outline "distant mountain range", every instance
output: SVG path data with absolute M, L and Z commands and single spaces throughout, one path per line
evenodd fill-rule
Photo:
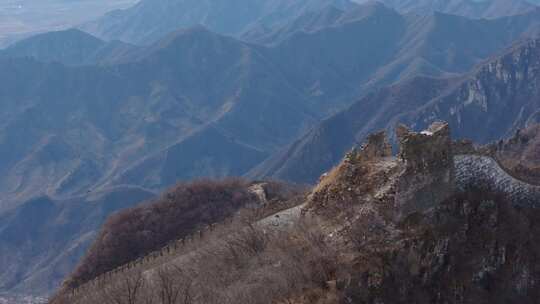
M 533 35 L 540 30 L 540 11 L 488 21 L 474 20 L 439 13 L 429 16 L 402 16 L 378 3 L 346 11 L 323 10 L 321 14 L 333 11 L 335 18 L 312 29 L 300 22 L 275 36 L 276 42 L 267 47 L 245 43 L 233 38 L 219 35 L 200 27 L 177 31 L 149 47 L 140 48 L 114 42 L 106 43 L 76 30 L 45 34 L 19 43 L 0 54 L 1 104 L 5 111 L 1 114 L 0 147 L 10 152 L 0 159 L 0 189 L 5 207 L 41 194 L 62 198 L 119 185 L 136 185 L 156 190 L 173 184 L 178 180 L 209 176 L 241 175 L 315 125 L 318 121 L 339 110 L 378 87 L 419 75 L 444 76 L 460 74 L 510 45 L 514 40 Z
M 4 47 L 31 35 L 53 30 L 61 30 L 85 22 L 80 28 L 104 40 L 118 40 L 135 44 L 152 44 L 167 34 L 182 28 L 202 25 L 215 32 L 239 37 L 245 33 L 259 29 L 268 30 L 291 21 L 309 12 L 315 12 L 327 7 L 334 7 L 340 9 L 350 9 L 357 3 L 368 3 L 374 0 L 253 0 L 247 5 L 241 0 L 228 1 L 202 0 L 144 0 L 137 2 L 133 0 L 98 1 L 68 1 L 58 0 L 36 1 L 20 1 L 14 0 L 0 5 L 0 47 Z M 430 14 L 435 11 L 475 18 L 494 18 L 526 13 L 540 3 L 536 0 L 488 0 L 484 1 L 466 0 L 378 0 L 386 5 L 404 13 Z M 115 8 L 119 8 L 93 21 L 87 21 Z
M 137 44 L 149 44 L 178 29 L 201 25 L 216 33 L 237 36 L 254 26 L 272 27 L 294 19 L 310 11 L 316 11 L 328 6 L 334 6 L 341 9 L 347 9 L 355 5 L 348 0 L 253 0 L 248 2 L 241 0 L 224 1 L 200 0 L 142 0 L 134 6 L 128 9 L 114 11 L 95 21 L 84 25 L 80 28 L 106 40 L 111 40 L 115 39 Z
M 421 129 L 435 120 L 444 120 L 450 122 L 456 137 L 472 139 L 484 143 L 511 136 L 519 129 L 531 124 L 540 122 L 540 40 L 533 40 L 515 46 L 500 57 L 486 62 L 467 75 L 453 78 L 434 78 L 418 77 L 380 90 L 360 100 L 347 109 L 326 120 L 288 148 L 272 157 L 247 175 L 256 178 L 272 178 L 289 180 L 300 182 L 314 183 L 320 175 L 337 163 L 345 152 L 364 140 L 369 133 L 381 129 L 391 130 L 399 123 L 404 123 Z
M 81 28 L 98 37 L 108 40 L 119 40 L 136 44 L 151 44 L 167 34 L 181 28 L 202 25 L 215 32 L 238 37 L 244 36 L 246 32 L 253 32 L 268 31 L 278 26 L 282 26 L 304 15 L 316 12 L 326 8 L 332 8 L 346 10 L 355 7 L 355 2 L 348 0 L 253 0 L 247 4 L 241 0 L 227 1 L 195 0 L 143 0 L 134 6 L 128 9 L 114 11 L 95 21 L 85 24 Z M 493 0 L 485 1 L 463 0 L 380 0 L 386 5 L 404 13 L 414 13 L 428 16 L 434 12 L 439 12 L 473 18 L 495 18 L 526 13 L 538 8 L 533 4 L 524 0 Z M 371 0 L 357 0 L 358 3 L 375 3 Z
M 260 14 L 254 19 L 237 18 L 238 6 L 210 6 L 210 1 L 142 2 L 131 9 L 110 14 L 87 29 L 107 19 L 112 27 L 96 27 L 103 38 L 142 43 L 157 40 L 147 46 L 137 46 L 117 41 L 107 42 L 76 29 L 43 34 L 18 43 L 0 53 L 0 210 L 0 248 L 9 248 L 0 258 L 10 270 L 0 276 L 0 289 L 47 291 L 73 268 L 83 250 L 74 250 L 67 260 L 55 261 L 58 254 L 70 248 L 85 248 L 106 215 L 116 209 L 101 209 L 98 197 L 113 195 L 121 207 L 129 206 L 181 180 L 244 175 L 282 178 L 310 182 L 335 163 L 345 150 L 349 149 L 368 132 L 397 122 L 398 113 L 406 113 L 398 119 L 420 127 L 435 117 L 447 118 L 461 137 L 470 135 L 483 142 L 505 135 L 523 122 L 533 102 L 516 95 L 524 112 L 506 106 L 513 95 L 502 92 L 490 92 L 489 102 L 498 95 L 493 112 L 477 113 L 476 99 L 469 100 L 465 90 L 455 102 L 442 97 L 467 84 L 465 73 L 516 43 L 538 34 L 540 30 L 540 11 L 533 10 L 521 15 L 487 20 L 475 20 L 443 13 L 403 15 L 381 4 L 356 5 L 345 1 L 257 1 L 250 2 Z M 24 227 L 25 210 L 35 205 L 44 215 L 37 229 L 54 228 L 45 241 L 32 239 L 32 233 L 13 237 L 13 227 Z M 82 227 L 55 229 L 73 223 L 64 221 L 64 214 L 92 214 L 94 207 L 100 216 L 78 218 L 92 223 Z M 209 6 L 175 14 L 178 3 Z M 22 263 L 7 257 L 13 250 L 20 250 Z M 487 84 L 503 88 L 515 82 L 502 83 L 495 78 Z M 226 32 L 216 33 L 207 28 L 219 30 L 219 23 L 232 26 Z M 489 128 L 470 126 L 480 119 L 488 123 Z M 198 22 L 206 25 L 182 29 L 177 28 Z M 441 109 L 451 109 L 455 115 L 446 117 Z M 473 87 L 472 92 L 484 92 L 479 87 Z M 278 153 L 298 139 L 294 145 Z

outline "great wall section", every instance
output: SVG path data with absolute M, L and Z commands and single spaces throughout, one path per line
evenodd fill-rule
M 227 233 L 229 226 L 233 224 L 232 220 L 222 222 L 210 225 L 189 236 L 172 242 L 158 250 L 152 252 L 144 256 L 105 273 L 88 282 L 69 291 L 69 297 L 74 299 L 93 290 L 100 289 L 119 278 L 137 271 L 145 271 L 154 269 L 170 262 L 178 257 L 188 254 L 190 251 L 195 250 L 209 237 L 220 237 Z
M 399 195 L 404 196 L 397 205 L 406 207 L 408 213 L 431 207 L 435 203 L 441 202 L 453 192 L 474 187 L 506 194 L 512 200 L 514 207 L 540 208 L 540 187 L 518 179 L 502 167 L 493 155 L 493 148 L 477 148 L 468 142 L 455 142 L 451 141 L 449 125 L 445 123 L 436 123 L 427 130 L 419 133 L 412 132 L 403 127 L 398 127 L 397 131 L 400 142 L 400 152 L 397 157 L 391 155 L 391 148 L 383 132 L 370 136 L 363 147 L 348 154 L 345 159 L 356 158 L 362 161 L 373 161 L 388 159 L 402 167 L 401 179 L 397 184 Z M 171 243 L 161 249 L 104 274 L 70 291 L 67 296 L 71 299 L 70 303 L 77 303 L 78 298 L 96 289 L 100 289 L 122 277 L 138 271 L 146 272 L 146 274 L 173 261 L 188 260 L 189 253 L 203 248 L 206 239 L 226 236 L 230 222 L 211 225 L 189 237 Z M 281 212 L 283 217 L 272 215 L 259 221 L 263 226 L 278 226 L 285 221 L 294 221 L 302 212 L 302 205 Z M 429 189 L 435 193 L 428 196 L 418 195 L 419 189 Z M 260 189 L 256 189 L 258 195 L 262 195 Z M 419 204 L 418 200 L 428 200 Z
M 460 189 L 466 189 L 466 187 L 473 186 L 495 192 L 504 193 L 509 196 L 515 207 L 540 208 L 540 186 L 531 185 L 514 177 L 501 167 L 497 161 L 491 157 L 479 155 L 455 155 L 456 177 Z

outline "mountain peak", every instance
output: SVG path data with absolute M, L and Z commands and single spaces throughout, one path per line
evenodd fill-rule
M 69 43 L 84 42 L 91 43 L 96 45 L 100 45 L 104 44 L 104 41 L 88 33 L 75 28 L 72 28 L 65 30 L 48 32 L 40 34 L 35 35 L 23 40 L 18 42 L 11 46 L 6 49 L 9 50 L 19 50 L 24 47 L 33 44 L 61 43 Z
M 173 52 L 169 55 L 178 57 L 179 53 L 190 53 L 195 49 L 201 52 L 225 51 L 229 47 L 225 46 L 229 41 L 229 46 L 238 47 L 242 45 L 243 43 L 231 37 L 224 36 L 211 31 L 202 25 L 198 25 L 191 27 L 177 30 L 169 34 L 150 47 L 147 48 L 135 54 L 137 60 L 154 56 L 155 57 L 159 57 L 164 56 L 170 59 L 173 58 L 163 54 Z
M 17 57 L 32 57 L 39 61 L 48 62 L 61 62 L 70 65 L 75 65 L 85 61 L 89 57 L 98 50 L 105 45 L 105 42 L 87 33 L 77 29 L 72 28 L 67 30 L 46 33 L 36 35 L 21 41 L 7 48 L 4 53 L 10 56 Z

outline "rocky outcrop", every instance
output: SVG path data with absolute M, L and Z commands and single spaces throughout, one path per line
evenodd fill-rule
M 388 157 L 392 156 L 392 148 L 388 140 L 384 131 L 382 131 L 369 135 L 366 140 L 366 143 L 358 149 L 353 149 L 346 157 L 347 160 L 357 162 L 363 162 L 377 160 L 381 158 Z

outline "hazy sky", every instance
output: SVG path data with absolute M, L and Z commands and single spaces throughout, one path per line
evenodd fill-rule
M 0 47 L 12 39 L 32 33 L 60 29 L 73 26 L 97 17 L 111 10 L 119 8 L 124 8 L 134 4 L 137 0 L 80 0 L 76 1 L 70 0 L 0 0 Z
M 13 40 L 23 38 L 31 34 L 53 30 L 58 30 L 74 26 L 79 24 L 96 18 L 110 10 L 129 7 L 140 0 L 0 0 L 0 49 Z M 535 3 L 540 3 L 540 0 L 526 0 Z M 352 0 L 361 3 L 369 0 Z

